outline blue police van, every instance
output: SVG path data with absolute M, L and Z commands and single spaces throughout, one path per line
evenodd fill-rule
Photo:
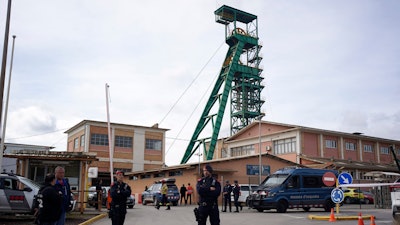
M 262 213 L 265 210 L 275 209 L 279 213 L 283 213 L 287 211 L 287 209 L 300 208 L 307 212 L 312 208 L 322 208 L 326 211 L 329 212 L 335 205 L 331 199 L 331 193 L 334 187 L 327 187 L 323 181 L 323 175 L 327 172 L 331 172 L 338 176 L 337 171 L 332 170 L 290 167 L 281 169 L 266 178 L 259 186 L 248 198 L 248 206 Z

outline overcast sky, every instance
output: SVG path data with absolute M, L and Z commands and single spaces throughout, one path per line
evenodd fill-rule
M 144 1 L 122 0 L 111 1 L 99 0 L 73 0 L 65 1 L 43 0 L 16 0 L 12 5 L 10 35 L 16 35 L 6 135 L 6 142 L 52 146 L 61 151 L 66 150 L 66 136 L 65 131 L 85 119 L 107 121 L 105 83 L 109 84 L 111 122 L 145 126 L 151 126 L 157 122 L 161 128 L 171 129 L 167 133 L 166 162 L 169 166 L 179 164 L 218 75 L 228 47 L 224 42 L 224 26 L 215 22 L 214 11 L 225 4 L 258 16 L 259 39 L 262 44 L 264 88 L 262 96 L 266 101 L 262 109 L 266 114 L 263 120 L 344 132 L 360 132 L 370 136 L 400 140 L 400 1 L 396 0 L 284 0 L 224 1 L 194 0 Z M 4 37 L 7 1 L 1 0 L 0 5 L 0 37 Z M 220 137 L 227 137 L 229 133 L 229 114 L 225 114 Z M 9 58 L 13 38 L 9 37 Z

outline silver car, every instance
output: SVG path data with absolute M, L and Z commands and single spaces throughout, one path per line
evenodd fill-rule
M 38 184 L 31 180 L 24 177 L 13 174 L 2 173 L 0 176 L 0 214 L 13 214 L 17 213 L 22 214 L 33 214 L 33 208 L 34 200 L 40 188 Z

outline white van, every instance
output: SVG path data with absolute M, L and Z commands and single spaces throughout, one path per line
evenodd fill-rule
M 259 185 L 257 184 L 239 184 L 240 188 L 240 195 L 238 201 L 239 202 L 241 206 L 247 206 L 247 198 L 250 194 L 256 190 Z M 234 201 L 234 196 L 232 192 L 231 197 L 232 204 Z

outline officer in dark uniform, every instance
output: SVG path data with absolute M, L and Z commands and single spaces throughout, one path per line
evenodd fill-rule
M 224 208 L 222 211 L 222 212 L 226 212 L 227 210 L 228 204 L 229 206 L 229 211 L 232 212 L 231 197 L 232 190 L 232 186 L 230 184 L 228 180 L 227 179 L 226 184 L 223 189 Z
M 218 206 L 218 198 L 221 192 L 221 186 L 219 182 L 214 178 L 212 176 L 213 168 L 209 165 L 205 165 L 203 168 L 203 172 L 204 178 L 199 179 L 196 186 L 199 197 L 199 201 L 198 216 L 197 221 L 198 219 L 198 225 L 206 225 L 207 218 L 209 215 L 211 225 L 219 225 L 220 223 L 219 213 Z
M 233 212 L 239 212 L 239 207 L 240 207 L 242 211 L 242 207 L 241 205 L 238 201 L 239 197 L 241 193 L 241 189 L 239 185 L 237 179 L 236 181 L 235 179 L 234 184 L 232 191 L 234 196 L 234 202 L 236 209 L 237 210 Z
M 131 189 L 129 185 L 123 182 L 123 176 L 124 176 L 122 171 L 117 171 L 116 174 L 117 181 L 111 186 L 110 193 L 112 200 L 111 202 L 110 217 L 112 221 L 112 225 L 123 225 L 125 220 L 126 213 L 127 213 L 126 207 L 127 196 L 128 198 L 131 194 Z

